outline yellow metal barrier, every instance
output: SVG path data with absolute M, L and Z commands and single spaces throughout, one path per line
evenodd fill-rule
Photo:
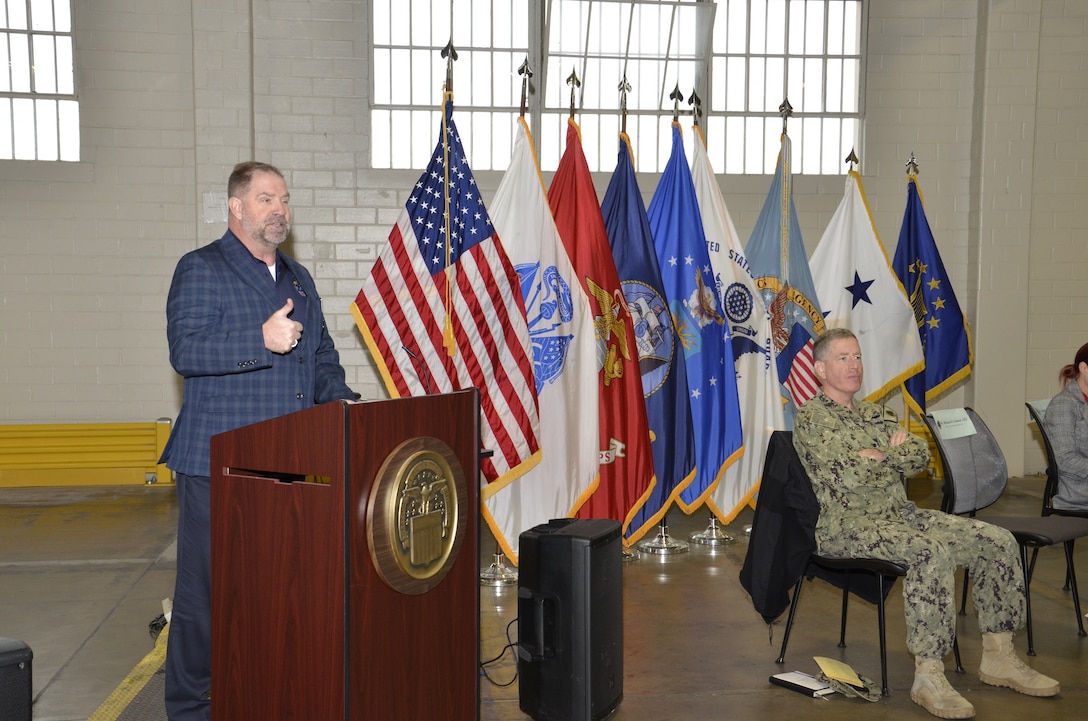
M 0 487 L 110 485 L 172 483 L 172 473 L 158 462 L 170 433 L 171 423 L 169 419 L 160 419 L 154 422 L 128 423 L 37 424 L 0 425 Z

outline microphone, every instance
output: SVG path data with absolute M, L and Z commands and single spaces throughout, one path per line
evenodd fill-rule
M 406 346 L 402 344 L 402 348 L 412 360 L 414 369 L 419 383 L 424 386 L 425 394 L 429 395 L 433 393 L 433 388 L 432 377 L 428 367 L 419 356 Z M 420 371 L 422 367 L 422 378 Z

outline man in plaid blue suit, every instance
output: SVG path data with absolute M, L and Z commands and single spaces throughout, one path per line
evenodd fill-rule
M 289 192 L 281 171 L 265 163 L 249 162 L 236 165 L 228 181 L 228 230 L 222 238 L 183 256 L 176 267 L 167 302 L 167 333 L 172 367 L 184 378 L 183 404 L 162 459 L 176 474 L 179 513 L 176 581 L 166 659 L 166 708 L 169 721 L 207 721 L 210 713 L 210 440 L 213 435 L 326 402 L 358 398 L 347 385 L 339 357 L 325 324 L 319 298 L 311 275 L 301 264 L 279 251 L 290 230 Z

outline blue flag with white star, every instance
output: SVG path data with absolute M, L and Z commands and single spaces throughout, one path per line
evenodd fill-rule
M 923 368 L 923 358 L 914 314 L 899 279 L 894 272 L 871 217 L 860 175 L 852 169 L 847 176 L 844 196 L 809 261 L 816 293 L 821 303 L 826 328 L 847 328 L 854 332 L 861 348 L 865 372 L 858 398 L 876 402 Z
M 904 395 L 911 408 L 920 415 L 925 412 L 927 403 L 970 374 L 974 355 L 966 319 L 957 300 L 924 211 L 922 196 L 915 175 L 909 175 L 907 201 L 898 244 L 892 265 L 905 289 L 913 309 L 925 361 L 924 371 L 913 376 L 904 383 Z
M 664 287 L 683 352 L 687 372 L 688 398 L 695 436 L 696 474 L 692 482 L 680 495 L 680 505 L 687 513 L 696 510 L 717 486 L 726 469 L 743 454 L 742 428 L 734 362 L 730 342 L 729 326 L 722 312 L 691 172 L 685 155 L 680 125 L 674 122 L 672 128 L 672 152 L 647 211 Z

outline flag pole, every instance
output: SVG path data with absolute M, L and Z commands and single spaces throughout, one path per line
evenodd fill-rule
M 449 357 L 455 356 L 457 351 L 452 324 L 452 290 L 453 286 L 452 243 L 449 193 L 444 192 L 444 224 L 446 244 L 446 315 L 443 333 L 443 344 Z M 453 101 L 453 64 L 458 58 L 451 36 L 450 40 L 440 53 L 441 57 L 447 59 L 447 70 L 443 93 L 442 114 L 443 163 L 445 187 L 449 189 L 449 165 L 448 118 L 447 107 Z
M 919 169 L 915 154 L 912 150 L 905 166 L 907 173 L 908 185 L 912 178 L 916 177 Z M 910 426 L 911 410 L 907 398 L 905 382 L 900 387 L 904 405 L 904 419 L 905 417 L 908 433 Z
M 687 100 L 687 103 L 692 106 L 693 126 L 698 127 L 700 123 L 700 118 L 703 113 L 701 99 L 693 89 L 692 93 Z
M 689 552 L 689 546 L 687 542 L 676 540 L 669 535 L 667 522 L 668 508 L 666 507 L 665 512 L 662 514 L 657 537 L 638 543 L 638 550 L 657 555 L 671 555 Z M 674 104 L 672 121 L 674 125 L 678 123 L 680 101 L 684 99 L 677 83 L 669 98 Z
M 492 562 L 489 567 L 480 573 L 480 585 L 491 587 L 508 587 L 518 583 L 518 570 L 507 565 L 505 556 L 497 539 Z M 445 93 L 452 101 L 452 63 L 458 58 L 451 38 L 450 42 L 442 52 L 442 57 L 447 59 L 447 75 L 445 89 Z M 526 108 L 527 79 L 533 75 L 526 58 L 518 72 L 523 75 L 521 113 L 523 118 Z M 447 257 L 449 257 L 451 243 L 449 209 L 449 193 L 444 193 L 445 203 L 444 221 L 446 225 L 447 249 Z M 448 143 L 445 142 L 446 134 L 445 106 L 443 109 L 443 130 L 445 161 L 446 187 L 449 187 Z M 447 327 L 452 342 L 452 327 L 447 313 Z M 453 285 L 447 280 L 447 294 Z M 447 268 L 451 267 L 447 260 Z M 455 348 L 449 355 L 454 354 Z
M 572 121 L 575 116 L 575 96 L 577 89 L 581 87 L 582 83 L 577 74 L 576 68 L 572 68 L 572 71 L 566 80 L 566 85 L 571 88 L 570 94 L 569 117 Z
M 737 542 L 736 537 L 723 531 L 715 514 L 710 510 L 708 526 L 704 531 L 692 533 L 689 537 L 692 543 L 709 546 L 721 546 Z M 692 114 L 693 126 L 698 128 L 702 112 L 702 103 L 701 99 L 694 90 L 686 101 L 692 108 Z M 702 141 L 697 138 L 692 142 L 705 142 L 705 135 Z
M 786 291 L 789 285 L 789 231 L 790 216 L 788 203 L 792 192 L 791 186 L 792 178 L 791 158 L 787 155 L 780 159 L 783 169 L 781 195 L 782 208 L 780 226 L 780 241 L 781 263 L 783 278 L 783 291 Z M 785 140 L 788 138 L 787 131 L 788 118 L 793 114 L 793 108 L 786 97 L 779 107 L 779 112 L 782 118 L 782 150 L 786 148 Z
M 627 130 L 627 106 L 628 94 L 633 89 L 625 73 L 617 87 L 620 96 L 621 130 L 621 136 L 626 136 Z M 625 563 L 634 561 L 639 559 L 639 552 L 632 547 L 627 538 L 624 537 L 622 545 L 622 559 Z
M 618 87 L 620 94 L 621 124 L 621 131 L 625 136 L 627 132 L 627 101 L 628 93 L 633 89 L 628 80 L 625 74 Z
M 520 105 L 520 117 L 524 118 L 527 111 L 527 102 L 529 87 L 529 81 L 533 75 L 533 71 L 529 65 L 527 55 L 518 70 L 518 73 L 522 78 Z

